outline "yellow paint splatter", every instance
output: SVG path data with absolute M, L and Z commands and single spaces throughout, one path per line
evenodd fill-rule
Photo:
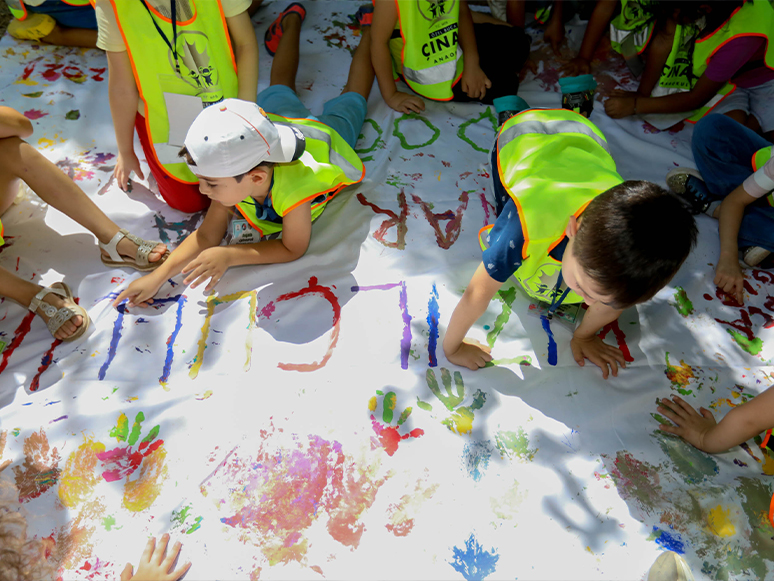
M 75 450 L 68 458 L 59 481 L 59 497 L 61 502 L 65 507 L 72 508 L 84 500 L 89 496 L 100 479 L 95 472 L 97 462 L 97 454 L 105 451 L 105 446 L 100 442 L 96 442 L 91 438 L 85 437 L 84 443 Z
M 764 460 L 762 470 L 766 475 L 774 475 L 774 458 L 768 453 L 764 451 Z
M 200 401 L 205 400 L 212 396 L 214 391 L 210 390 L 206 390 L 203 394 L 198 394 L 196 395 L 196 399 Z
M 730 519 L 730 509 L 724 509 L 722 505 L 719 505 L 710 511 L 708 517 L 708 526 L 710 531 L 717 536 L 724 537 L 731 537 L 735 535 L 736 531 L 735 527 Z
M 131 481 L 127 479 L 124 491 L 123 505 L 129 510 L 135 512 L 140 512 L 151 506 L 160 493 L 163 482 L 166 478 L 168 471 L 165 463 L 166 451 L 163 445 L 144 458 L 140 467 L 138 477 Z
M 20 79 L 16 81 L 15 80 L 15 84 L 20 84 L 33 86 L 38 84 L 39 83 L 35 81 L 30 79 Z
M 372 396 L 369 401 L 368 406 L 369 411 L 373 412 L 376 410 L 377 404 L 377 400 L 376 396 Z

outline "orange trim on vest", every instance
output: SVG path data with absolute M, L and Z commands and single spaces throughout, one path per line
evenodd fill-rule
M 509 193 L 510 196 L 517 208 L 520 222 L 522 227 L 522 231 L 524 238 L 524 244 L 522 248 L 522 259 L 525 260 L 528 258 L 527 251 L 529 240 L 529 236 L 523 210 L 517 196 L 513 196 L 505 183 L 503 177 L 499 151 L 499 140 L 500 134 L 498 134 L 498 142 L 497 147 L 498 151 L 497 160 L 497 170 L 502 184 Z
M 157 16 L 163 21 L 171 24 L 171 19 L 167 18 L 162 15 L 149 3 L 146 3 L 147 6 L 151 12 Z M 190 20 L 182 22 L 177 20 L 177 24 L 182 26 L 187 25 L 191 23 L 195 20 L 198 15 L 195 2 L 191 2 L 194 8 L 194 14 Z
M 769 510 L 769 521 L 771 524 L 773 528 L 774 526 L 774 496 L 773 494 Z
M 709 64 L 710 59 L 722 48 L 731 41 L 736 40 L 740 38 L 747 37 L 759 37 L 764 39 L 768 42 L 768 38 L 766 35 L 758 33 L 739 33 L 728 39 L 722 43 L 708 56 L 706 62 L 703 64 Z M 765 58 L 764 57 L 764 67 L 771 68 L 766 65 Z
M 651 23 L 653 24 L 650 28 L 650 34 L 644 43 L 643 42 L 642 48 L 640 51 L 636 53 L 638 56 L 645 52 L 646 48 L 648 47 L 649 43 L 652 38 L 655 28 L 655 23 Z
M 729 17 L 729 18 L 716 28 L 715 30 L 705 37 L 696 39 L 695 44 L 703 42 L 709 39 L 727 25 L 730 20 L 746 5 L 746 1 L 745 3 L 738 7 L 734 11 Z
M 237 205 L 236 208 L 237 210 L 243 217 L 254 229 L 258 231 L 260 236 L 262 237 L 263 235 L 263 231 L 255 224 L 251 221 L 249 217 L 245 214 L 241 208 Z
M 705 117 L 709 114 L 725 100 L 729 96 L 737 89 L 736 85 L 731 84 L 732 88 L 729 92 L 725 95 L 716 103 L 704 113 L 700 119 Z M 698 122 L 690 119 L 691 118 L 687 118 L 683 122 L 694 124 Z

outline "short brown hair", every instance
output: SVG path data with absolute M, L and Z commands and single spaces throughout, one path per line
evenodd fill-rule
M 694 218 L 676 197 L 657 185 L 646 181 L 626 181 L 604 192 L 595 198 L 584 211 L 573 245 L 573 252 L 585 273 L 601 287 L 601 293 L 613 296 L 612 307 L 622 309 L 650 299 L 672 279 L 696 243 L 697 229 Z

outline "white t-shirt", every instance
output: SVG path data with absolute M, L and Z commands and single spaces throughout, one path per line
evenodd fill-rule
M 126 47 L 118 25 L 112 3 L 108 0 L 96 0 L 95 10 L 98 26 L 98 34 L 97 45 L 101 50 L 116 52 L 126 51 Z M 252 0 L 221 0 L 224 16 L 228 18 L 235 16 L 247 10 Z M 146 0 L 150 6 L 156 9 L 160 6 L 171 6 L 171 0 Z M 141 0 L 130 0 L 138 2 Z
M 743 183 L 743 187 L 746 193 L 755 198 L 761 198 L 774 190 L 774 155 L 761 167 L 754 173 L 747 178 Z

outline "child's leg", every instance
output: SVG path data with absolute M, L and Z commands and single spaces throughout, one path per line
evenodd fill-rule
M 43 42 L 54 45 L 90 48 L 97 48 L 97 30 L 63 27 L 57 24 L 52 32 L 41 39 Z
M 297 13 L 288 13 L 282 21 L 283 34 L 273 60 L 270 77 L 270 85 L 286 85 L 295 91 L 295 80 L 298 68 L 299 56 L 299 42 L 302 19 Z
M 0 267 L 0 295 L 8 298 L 27 308 L 35 296 L 43 287 L 22 279 Z M 62 325 L 55 335 L 56 339 L 65 339 L 74 333 L 83 323 L 83 317 L 78 315 L 71 318 Z M 48 293 L 43 300 L 58 309 L 68 305 L 68 301 L 63 297 L 53 293 Z M 37 313 L 46 323 L 49 319 L 42 310 L 38 309 Z
M 353 55 L 346 84 L 341 93 L 353 92 L 357 93 L 368 99 L 375 78 L 375 74 L 370 55 L 371 51 L 371 26 L 366 26 L 361 29 L 361 40 Z
M 47 203 L 68 216 L 90 231 L 104 244 L 108 243 L 119 230 L 118 226 L 108 218 L 80 188 L 53 164 L 40 154 L 37 150 L 17 137 L 0 139 L 0 196 L 0 209 L 6 210 L 13 201 L 13 197 L 18 189 L 18 179 L 21 179 Z M 134 257 L 138 246 L 125 237 L 118 244 L 118 252 L 123 256 Z M 166 249 L 165 245 L 161 244 L 149 255 L 149 262 L 155 262 L 161 258 Z
M 700 120 L 695 126 L 692 141 L 692 148 L 697 167 L 712 194 L 723 198 L 727 195 L 753 173 L 751 159 L 755 152 L 771 144 L 756 133 L 725 115 L 711 114 Z

